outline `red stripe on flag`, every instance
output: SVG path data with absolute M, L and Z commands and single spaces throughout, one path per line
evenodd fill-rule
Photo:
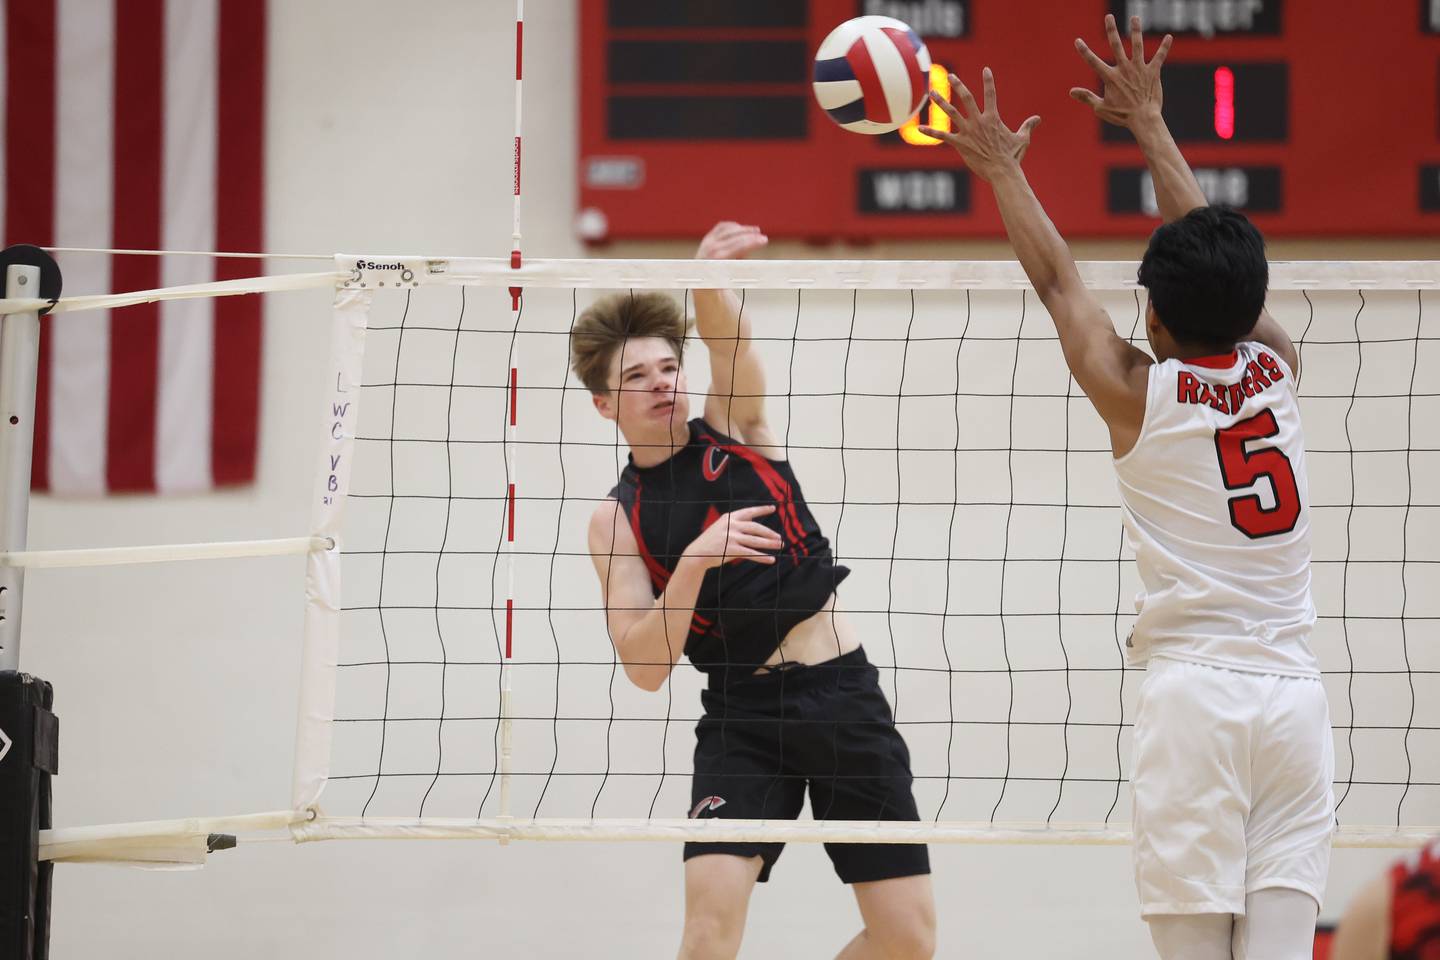
M 3 14 L 6 19 L 5 183 L 3 189 L 5 233 L 4 244 L 27 243 L 43 245 L 54 244 L 56 75 L 56 16 L 54 0 L 29 0 L 23 3 L 6 3 Z M 31 486 L 43 490 L 49 487 L 49 354 L 48 320 L 42 320 L 36 402 Z
M 122 248 L 159 249 L 161 243 L 162 168 L 163 164 L 164 0 L 129 0 L 116 15 L 114 105 L 114 186 L 113 245 Z M 154 490 L 155 484 L 156 410 L 158 397 L 159 307 L 154 303 L 133 306 L 112 312 L 107 443 L 107 488 L 113 492 Z M 154 257 L 118 256 L 113 258 L 112 285 L 117 292 L 159 287 L 160 283 L 159 259 Z
M 923 75 L 910 37 L 906 31 L 891 27 L 883 27 L 882 31 L 891 39 L 901 56 L 910 79 L 911 89 L 910 104 L 918 107 L 920 100 L 928 86 L 928 77 Z
M 53 244 L 54 212 L 56 84 L 55 63 L 57 58 L 55 0 L 28 0 L 5 5 L 6 29 L 6 96 L 5 163 L 6 181 L 4 187 L 6 246 L 16 243 Z
M 245 0 L 221 0 L 219 11 L 217 225 L 217 250 L 240 251 L 263 249 L 263 203 L 266 4 Z M 215 302 L 212 470 L 216 485 L 249 484 L 255 480 L 258 439 L 262 345 L 262 302 L 259 295 L 217 298 Z M 256 272 L 243 260 L 224 258 L 217 263 L 216 279 L 237 279 Z
M 523 21 L 517 19 L 516 42 L 516 72 L 515 77 L 517 81 L 522 79 L 523 45 Z
M 866 119 L 879 122 L 890 122 L 888 103 L 883 88 L 863 37 L 854 42 L 847 52 L 846 57 L 861 87 Z

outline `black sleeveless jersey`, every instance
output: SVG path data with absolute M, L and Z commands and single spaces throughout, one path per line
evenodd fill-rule
M 722 514 L 748 506 L 775 504 L 776 511 L 757 520 L 778 532 L 784 541 L 775 563 L 768 566 L 739 558 L 707 571 L 698 595 L 684 651 L 694 665 L 722 683 L 750 675 L 772 655 L 791 628 L 820 610 L 850 570 L 835 563 L 830 546 L 807 507 L 789 462 L 770 460 L 697 418 L 689 422 L 690 441 L 669 459 L 653 467 L 637 468 L 632 459 L 609 494 L 620 502 L 629 521 L 657 597 L 662 592 L 687 546 Z

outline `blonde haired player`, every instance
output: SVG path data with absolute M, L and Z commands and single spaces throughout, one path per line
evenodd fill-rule
M 691 818 L 796 819 L 808 794 L 816 820 L 918 820 L 909 755 L 858 632 L 836 607 L 836 589 L 850 572 L 835 559 L 766 416 L 764 367 L 737 297 L 725 290 L 695 290 L 696 328 L 710 355 L 711 381 L 701 416 L 691 419 L 683 354 L 686 325 L 678 304 L 664 294 L 618 294 L 599 300 L 581 315 L 570 334 L 572 365 L 601 416 L 614 421 L 630 450 L 629 464 L 590 517 L 589 546 L 604 599 L 610 636 L 629 679 L 647 691 L 663 688 L 682 655 L 707 675 L 691 780 Z M 826 843 L 837 876 L 852 887 L 864 926 L 838 953 L 840 960 L 927 960 L 935 951 L 935 919 L 927 848 L 919 844 Z M 679 955 L 686 960 L 737 956 L 753 887 L 767 880 L 785 845 L 778 843 L 685 843 L 685 921 Z M 758 227 L 722 222 L 703 238 L 697 256 L 708 260 L 740 257 L 767 244 Z
M 1070 92 L 1106 121 L 1130 128 L 1144 153 L 1166 223 L 1153 234 L 1138 275 L 1149 294 L 1145 326 L 1154 359 L 1118 336 L 1109 315 L 1082 282 L 1070 252 L 1028 185 L 1020 165 L 1038 116 L 1012 131 L 1000 121 L 993 77 L 984 70 L 985 107 L 952 75 L 960 107 L 935 97 L 951 118 L 954 132 L 920 129 L 955 146 L 972 172 L 992 185 L 1014 251 L 1054 321 L 1069 368 L 1109 428 L 1124 520 L 1145 588 L 1129 645 L 1132 663 L 1147 665 L 1134 732 L 1133 790 L 1136 882 L 1153 941 L 1165 960 L 1308 960 L 1327 874 L 1333 821 L 1333 751 L 1327 701 L 1308 639 L 1316 615 L 1310 595 L 1308 494 L 1303 437 L 1296 395 L 1297 353 L 1289 337 L 1263 309 L 1268 276 L 1262 237 L 1242 214 L 1209 206 L 1162 120 L 1160 70 L 1173 39 L 1168 35 L 1147 64 L 1138 18 L 1131 20 L 1131 50 L 1127 55 L 1112 16 L 1105 27 L 1117 63 L 1108 65 L 1077 39 L 1077 48 L 1103 81 L 1104 97 L 1082 88 Z

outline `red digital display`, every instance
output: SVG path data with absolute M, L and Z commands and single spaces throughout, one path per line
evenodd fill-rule
M 999 237 L 1003 230 L 988 188 L 973 181 L 953 151 L 908 128 L 880 138 L 848 133 L 832 123 L 810 96 L 811 61 L 820 41 L 839 22 L 867 12 L 897 16 L 920 32 L 936 65 L 931 84 L 942 88 L 947 68 L 977 89 L 982 65 L 996 72 L 1003 114 L 1013 126 L 1033 112 L 1044 118 L 1024 166 L 1061 232 L 1072 237 L 1141 236 L 1153 227 L 1154 196 L 1140 156 L 1127 132 L 1106 126 L 1066 95 L 1071 86 L 1097 84 L 1072 47 L 1076 35 L 1108 54 L 1101 17 L 1137 11 L 1159 26 L 1149 34 L 1151 51 L 1167 28 L 1178 35 L 1165 74 L 1166 118 L 1211 199 L 1245 208 L 1271 236 L 1426 235 L 1440 230 L 1440 83 L 1440 38 L 1408 3 L 1356 4 L 1351 0 L 1188 0 L 1186 4 L 1132 0 L 733 0 L 722 3 L 679 3 L 672 0 L 581 0 L 579 226 L 586 239 L 696 238 L 721 217 L 759 223 L 773 236 L 823 241 L 921 237 Z

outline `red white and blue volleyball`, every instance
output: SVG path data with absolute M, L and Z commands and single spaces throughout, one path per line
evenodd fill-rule
M 871 135 L 897 130 L 920 110 L 928 86 L 931 61 L 928 50 L 918 35 L 906 24 L 889 16 L 867 15 L 848 20 L 834 29 L 822 42 L 815 58 L 813 87 L 816 99 L 832 120 L 846 130 Z

